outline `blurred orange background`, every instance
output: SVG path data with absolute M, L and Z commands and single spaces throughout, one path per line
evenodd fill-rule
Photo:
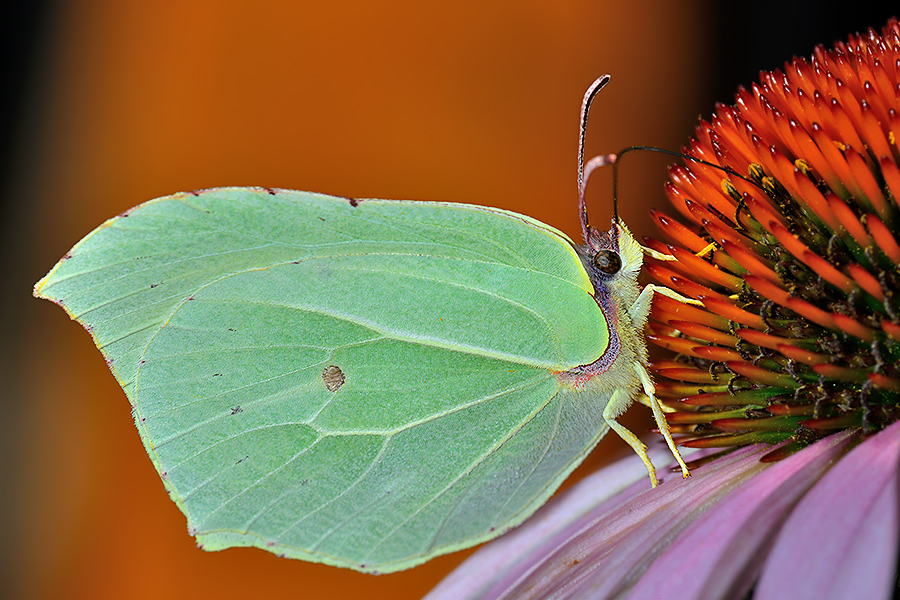
M 34 101 L 27 112 L 30 134 L 17 156 L 12 184 L 17 251 L 11 292 L 18 342 L 7 347 L 6 460 L 13 463 L 5 485 L 7 525 L 3 556 L 17 598 L 367 597 L 419 598 L 467 555 L 448 555 L 406 572 L 381 577 L 280 558 L 252 548 L 209 553 L 198 550 L 142 448 L 126 400 L 89 337 L 55 305 L 30 299 L 30 288 L 72 245 L 106 219 L 142 201 L 178 191 L 225 185 L 256 185 L 309 190 L 345 196 L 463 201 L 524 212 L 580 238 L 576 210 L 576 149 L 579 105 L 586 86 L 601 73 L 612 73 L 613 83 L 596 99 L 587 152 L 611 152 L 639 142 L 677 149 L 688 139 L 698 114 L 713 109 L 698 103 L 702 89 L 704 24 L 696 8 L 668 1 L 602 2 L 591 1 L 291 2 L 85 0 L 60 4 L 44 48 Z M 633 158 L 622 174 L 620 212 L 638 235 L 651 233 L 646 207 L 663 205 L 664 158 Z M 595 224 L 611 217 L 609 173 L 601 173 L 590 189 Z M 620 440 L 608 436 L 586 469 L 629 450 Z M 650 426 L 645 408 L 637 407 L 639 423 Z

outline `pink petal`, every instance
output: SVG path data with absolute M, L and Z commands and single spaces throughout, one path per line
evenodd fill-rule
M 752 446 L 737 450 L 729 455 L 695 469 L 690 481 L 671 476 L 656 489 L 645 489 L 622 503 L 622 499 L 647 483 L 638 481 L 635 486 L 578 518 L 527 554 L 519 553 L 516 564 L 494 578 L 491 588 L 480 587 L 476 593 L 459 594 L 455 597 L 516 598 L 559 596 L 590 597 L 608 597 L 626 592 L 638 577 L 680 531 L 691 524 L 717 499 L 747 478 L 771 466 L 759 462 L 760 456 L 771 449 L 767 446 Z
M 427 595 L 426 600 L 456 600 L 460 598 L 481 598 L 504 577 L 521 566 L 533 550 L 542 546 L 549 539 L 599 506 L 608 507 L 620 504 L 650 486 L 645 467 L 636 455 L 630 455 L 588 476 L 569 489 L 555 497 L 518 528 L 484 546 L 465 561 Z M 648 451 L 653 461 L 658 465 L 671 456 L 663 445 L 653 444 Z
M 768 558 L 755 592 L 755 598 L 888 598 L 892 593 L 897 562 L 900 506 L 900 421 L 860 444 L 834 466 L 809 492 L 797 506 L 785 524 Z
M 567 538 L 556 541 L 540 564 L 536 565 L 527 576 L 506 591 L 509 597 L 546 597 L 556 595 L 580 597 L 612 597 L 625 593 L 679 532 L 691 525 L 715 501 L 748 477 L 770 466 L 759 462 L 760 456 L 770 448 L 766 446 L 749 446 L 694 470 L 690 480 L 671 479 L 655 489 L 645 491 L 624 504 L 580 522 L 580 528 L 566 531 Z
M 722 499 L 686 530 L 653 562 L 628 595 L 633 598 L 743 598 L 757 577 L 766 553 L 791 509 L 801 497 L 846 450 L 854 436 L 849 433 L 840 433 L 822 440 L 777 463 L 746 481 Z

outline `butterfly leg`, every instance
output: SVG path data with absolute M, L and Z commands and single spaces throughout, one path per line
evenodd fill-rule
M 651 408 L 658 428 L 666 441 L 669 448 L 682 470 L 683 479 L 689 477 L 690 473 L 673 439 L 662 408 L 658 400 L 655 396 L 655 386 L 646 368 L 641 363 L 635 363 L 634 367 L 640 380 L 646 395 L 649 399 L 649 404 Z
M 672 255 L 659 252 L 649 247 L 641 246 L 642 251 L 646 255 L 661 261 L 679 261 L 676 257 Z M 694 254 L 699 257 L 703 257 L 719 247 L 714 241 L 702 249 Z
M 651 479 L 652 487 L 656 487 L 658 483 L 655 469 L 647 453 L 647 448 L 634 433 L 633 433 L 615 420 L 628 406 L 632 400 L 629 393 L 625 390 L 620 388 L 613 393 L 603 412 L 603 418 L 607 425 L 618 434 L 621 439 L 628 443 L 637 455 L 641 458 L 648 470 Z
M 645 365 L 641 362 L 634 362 L 634 368 L 639 380 L 647 397 L 658 428 L 665 439 L 673 455 L 681 468 L 683 477 L 689 477 L 689 471 L 674 442 L 661 405 L 655 395 L 655 386 Z M 634 324 L 639 330 L 643 330 L 648 318 L 653 295 L 657 293 L 685 303 L 703 306 L 701 302 L 686 297 L 668 288 L 649 284 L 643 288 L 638 298 L 629 310 L 629 314 Z M 646 353 L 643 360 L 646 361 Z
M 629 312 L 634 322 L 638 324 L 645 324 L 649 313 L 653 295 L 658 294 L 671 298 L 682 303 L 699 306 L 704 306 L 701 301 L 686 297 L 666 287 L 647 284 L 642 290 L 638 298 L 632 306 Z

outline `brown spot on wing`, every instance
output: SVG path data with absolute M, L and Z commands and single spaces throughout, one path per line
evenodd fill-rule
M 338 366 L 330 365 L 323 370 L 322 375 L 323 382 L 324 382 L 327 389 L 332 392 L 336 392 L 342 387 L 346 380 L 346 378 L 342 370 Z

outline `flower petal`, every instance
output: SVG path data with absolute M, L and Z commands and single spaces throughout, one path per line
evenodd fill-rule
M 754 598 L 887 598 L 891 596 L 897 561 L 900 529 L 900 422 L 897 422 L 859 445 L 843 458 L 807 493 L 786 522 L 770 554 L 755 592 Z
M 469 564 L 481 562 L 481 551 L 472 556 L 452 576 L 458 587 L 451 589 L 442 584 L 428 598 L 473 597 L 485 598 L 508 597 L 521 598 L 563 595 L 570 597 L 609 597 L 626 593 L 647 567 L 679 532 L 691 525 L 707 508 L 742 482 L 771 466 L 758 459 L 771 448 L 763 444 L 739 449 L 726 456 L 694 469 L 690 479 L 671 476 L 655 489 L 641 489 L 642 482 L 578 518 L 556 534 L 548 537 L 542 545 L 520 551 L 514 540 L 509 543 L 518 563 L 505 566 L 506 572 L 497 574 L 494 565 L 474 567 Z M 460 581 L 472 577 L 484 579 L 484 571 L 493 572 L 493 586 L 481 585 L 464 588 Z M 481 569 L 483 573 L 465 574 L 462 569 Z M 534 518 L 521 528 L 533 527 Z
M 792 455 L 752 478 L 721 500 L 691 527 L 681 534 L 649 568 L 629 594 L 630 598 L 739 598 L 745 596 L 759 572 L 766 549 L 770 546 L 787 514 L 803 494 L 846 449 L 853 435 L 845 431 L 824 439 Z
M 638 456 L 632 454 L 586 477 L 571 488 L 556 496 L 520 527 L 482 547 L 459 566 L 426 596 L 427 600 L 457 600 L 461 598 L 482 598 L 503 579 L 514 578 L 533 552 L 540 553 L 541 546 L 576 521 L 599 509 L 608 510 L 629 499 L 649 487 L 646 469 Z M 671 455 L 662 445 L 652 444 L 647 453 L 657 465 Z M 688 449 L 683 455 L 691 455 Z
M 570 597 L 610 598 L 624 595 L 645 572 L 654 559 L 665 550 L 678 533 L 693 525 L 705 515 L 705 511 L 743 482 L 770 466 L 759 461 L 761 456 L 771 448 L 766 445 L 748 446 L 693 470 L 691 479 L 670 480 L 635 497 L 625 505 L 596 517 L 593 522 L 585 523 L 581 531 L 575 532 L 523 580 L 510 590 L 510 597 L 546 597 L 559 594 L 562 589 Z

